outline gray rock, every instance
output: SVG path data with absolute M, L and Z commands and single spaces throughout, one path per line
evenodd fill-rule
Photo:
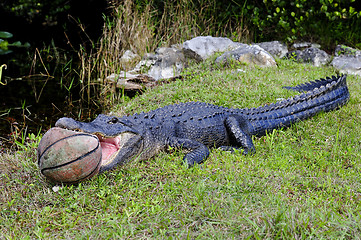
M 233 59 L 243 63 L 250 64 L 255 64 L 261 66 L 275 66 L 277 65 L 274 59 L 269 53 L 259 46 L 255 45 L 239 44 L 238 48 L 234 50 L 226 52 L 217 58 L 216 61 L 218 63 L 227 61 L 231 59 Z
M 324 51 L 317 48 L 311 47 L 300 51 L 302 50 L 298 50 L 292 51 L 286 54 L 286 58 L 305 63 L 310 63 L 314 65 L 315 66 L 319 66 L 327 64 L 330 61 L 331 57 Z
M 292 46 L 292 48 L 300 50 L 299 49 L 303 50 L 302 49 L 313 47 L 311 48 L 321 48 L 321 46 L 319 44 L 307 42 L 301 42 L 299 43 L 294 43 Z
M 134 53 L 130 50 L 126 50 L 120 59 L 121 62 L 128 62 L 132 61 L 138 57 L 139 57 L 138 55 Z
M 151 77 L 157 80 L 162 79 L 167 79 L 171 78 L 178 77 L 180 73 L 183 69 L 184 68 L 185 58 L 182 51 L 172 48 L 159 48 L 156 50 L 156 54 L 158 57 L 153 66 L 151 66 L 147 74 Z
M 143 60 L 157 60 L 159 56 L 155 53 L 147 53 L 143 56 Z
M 180 65 L 176 66 L 172 66 L 163 68 L 164 67 L 154 65 L 148 72 L 147 75 L 155 79 L 156 80 L 165 79 L 169 79 L 177 77 L 181 76 L 180 75 L 180 70 L 178 69 L 182 69 L 182 66 Z
M 337 45 L 335 49 L 335 56 L 361 56 L 361 51 L 357 49 L 353 48 L 343 45 Z
M 331 63 L 332 66 L 337 69 L 342 73 L 357 75 L 360 75 L 361 77 L 361 55 L 357 56 L 339 56 L 335 57 Z
M 196 37 L 183 43 L 183 51 L 184 55 L 188 58 L 193 59 L 200 61 L 204 60 L 211 56 L 217 52 L 223 52 L 228 50 L 232 50 L 238 47 L 239 43 L 234 42 L 227 38 L 220 37 L 204 36 L 199 36 L 201 37 Z
M 273 41 L 269 42 L 265 42 L 257 43 L 254 44 L 259 46 L 269 53 L 274 57 L 276 57 L 283 58 L 288 52 L 288 50 L 287 45 L 278 41 Z
M 135 66 L 135 68 L 131 70 L 131 72 L 136 73 L 144 73 L 148 72 L 151 67 L 155 64 L 157 60 L 155 59 L 149 58 L 148 60 L 147 58 L 142 60 Z
M 121 71 L 119 74 L 114 74 L 114 73 L 107 77 L 106 77 L 105 81 L 109 83 L 113 83 L 115 84 L 117 88 L 119 88 L 127 90 L 141 90 L 154 84 L 155 80 L 147 75 L 143 74 L 133 74 L 135 73 Z
M 342 73 L 350 74 L 359 75 L 361 76 L 361 51 L 358 49 L 353 48 L 343 45 L 337 45 L 335 49 L 335 56 L 331 63 L 332 66 L 337 69 Z
M 164 68 L 166 67 L 170 67 L 176 65 L 180 63 L 184 63 L 185 59 L 184 55 L 182 50 L 178 50 L 174 48 L 159 48 L 156 50 L 156 54 L 158 55 L 157 63 L 156 61 L 155 65 L 158 65 Z
M 181 71 L 183 70 L 185 62 L 185 58 L 182 51 L 174 48 L 157 48 L 154 54 L 146 54 L 143 58 L 143 60 L 139 62 L 136 66 L 130 73 L 142 73 L 156 80 L 163 79 L 167 79 L 171 78 L 178 77 Z

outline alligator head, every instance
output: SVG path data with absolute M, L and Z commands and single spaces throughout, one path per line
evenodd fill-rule
M 143 145 L 143 138 L 139 133 L 126 122 L 121 120 L 121 119 L 100 114 L 96 119 L 88 123 L 77 121 L 71 118 L 60 118 L 55 124 L 56 127 L 64 128 L 70 130 L 83 132 L 95 135 L 98 137 L 102 150 L 102 160 L 100 172 L 107 170 L 109 170 L 119 164 L 120 165 L 127 163 L 131 159 L 136 156 L 141 152 Z

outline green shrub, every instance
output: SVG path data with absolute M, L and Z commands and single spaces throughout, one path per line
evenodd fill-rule
M 361 25 L 361 10 L 359 13 L 352 5 L 356 0 L 320 0 L 316 1 L 298 0 L 287 1 L 283 0 L 263 0 L 263 3 L 251 3 L 247 5 L 247 9 L 253 11 L 251 24 L 256 36 L 261 40 L 272 40 L 276 38 L 287 42 L 291 42 L 303 39 L 316 41 L 330 47 L 341 42 L 353 45 L 358 45 L 361 41 L 361 36 L 356 29 Z
M 8 32 L 0 31 L 0 55 L 4 55 L 12 52 L 12 50 L 9 50 L 9 47 L 30 47 L 30 44 L 28 43 L 23 44 L 19 41 L 13 42 L 14 43 L 9 43 L 7 39 L 14 37 L 12 36 L 14 35 Z
M 156 13 L 153 16 L 155 23 L 161 23 L 165 15 L 171 15 L 174 13 L 169 9 L 178 9 L 187 8 L 186 14 L 196 13 L 192 15 L 192 21 L 186 22 L 193 24 L 187 29 L 196 29 L 198 33 L 206 34 L 217 36 L 221 35 L 231 37 L 233 40 L 258 42 L 262 41 L 279 40 L 289 43 L 302 40 L 307 40 L 320 43 L 325 48 L 332 48 L 337 44 L 342 43 L 354 46 L 360 46 L 361 36 L 357 31 L 361 26 L 361 11 L 357 11 L 354 5 L 357 4 L 355 0 L 318 0 L 314 1 L 300 0 L 263 0 L 249 1 L 245 0 L 241 1 L 228 0 L 222 1 L 198 0 L 190 1 L 166 1 L 155 0 L 151 2 L 138 0 L 136 4 L 140 10 L 147 4 L 151 4 Z M 162 34 L 161 30 L 158 34 Z

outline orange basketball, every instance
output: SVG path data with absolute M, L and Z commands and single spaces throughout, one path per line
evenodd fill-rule
M 101 166 L 102 153 L 100 144 L 98 138 L 94 135 L 72 131 L 70 130 L 54 127 L 47 131 L 44 135 L 39 144 L 37 153 L 38 159 L 38 165 L 41 173 L 47 177 L 50 181 L 58 183 L 76 183 L 90 178 L 99 172 L 100 164 Z

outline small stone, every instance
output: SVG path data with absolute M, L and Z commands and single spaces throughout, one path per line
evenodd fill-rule
M 271 42 L 266 42 L 256 43 L 253 45 L 257 45 L 259 46 L 272 55 L 280 58 L 284 57 L 288 52 L 288 50 L 287 45 L 278 41 L 269 41 Z

